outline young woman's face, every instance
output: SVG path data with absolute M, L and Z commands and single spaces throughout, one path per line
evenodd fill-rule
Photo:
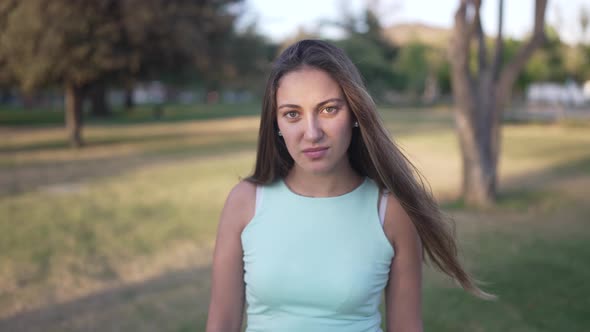
M 277 107 L 277 123 L 288 150 L 295 162 L 295 166 L 305 171 L 315 173 L 327 173 L 339 170 L 348 165 L 347 152 L 351 139 L 353 123 L 353 118 L 345 100 L 339 84 L 335 81 L 324 71 L 309 67 L 304 68 L 288 73 L 280 79 L 276 95 Z

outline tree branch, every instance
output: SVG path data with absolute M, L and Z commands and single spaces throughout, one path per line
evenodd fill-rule
M 485 71 L 488 65 L 487 60 L 487 51 L 485 37 L 482 26 L 480 11 L 481 5 L 482 0 L 475 0 L 475 13 L 474 22 L 476 33 L 478 45 L 478 62 L 479 72 Z
M 458 46 L 457 53 L 460 52 L 464 54 L 468 50 L 469 44 L 469 40 L 466 27 L 466 20 L 467 0 L 461 0 L 461 2 L 455 13 L 455 26 L 453 38 L 454 44 Z
M 449 52 L 453 75 L 452 74 L 453 92 L 458 100 L 472 100 L 472 86 L 471 82 L 473 81 L 469 68 L 469 40 L 466 18 L 467 7 L 470 0 L 461 0 L 455 14 L 455 22 L 452 40 L 450 47 Z
M 499 0 L 498 23 L 498 30 L 496 38 L 495 47 L 495 52 L 492 67 L 493 80 L 495 83 L 498 79 L 502 63 L 503 55 L 503 49 L 504 45 L 503 40 L 503 18 L 504 4 L 504 0 Z
M 500 108 L 502 103 L 506 101 L 509 96 L 510 88 L 516 79 L 517 76 L 528 60 L 533 53 L 535 49 L 542 45 L 545 39 L 544 29 L 545 21 L 545 13 L 547 2 L 547 0 L 536 0 L 535 5 L 535 17 L 534 30 L 533 34 L 529 40 L 524 46 L 520 48 L 517 54 L 513 59 L 502 71 L 499 78 L 498 87 L 498 100 Z

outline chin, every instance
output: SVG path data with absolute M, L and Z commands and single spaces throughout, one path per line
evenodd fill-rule
M 306 165 L 301 168 L 307 172 L 315 174 L 326 174 L 330 173 L 334 170 L 335 166 L 331 164 L 319 161 L 318 162 L 306 163 Z

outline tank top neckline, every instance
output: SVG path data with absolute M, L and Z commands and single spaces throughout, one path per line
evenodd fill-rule
M 284 180 L 284 178 L 280 178 L 280 183 L 287 193 L 292 196 L 302 199 L 317 201 L 322 200 L 327 200 L 340 199 L 354 195 L 355 193 L 359 191 L 365 186 L 368 181 L 368 177 L 364 176 L 363 180 L 360 184 L 350 191 L 340 195 L 334 196 L 316 197 L 306 196 L 298 194 L 291 190 Z

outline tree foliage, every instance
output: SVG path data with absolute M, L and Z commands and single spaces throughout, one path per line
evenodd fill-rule
M 78 85 L 97 79 L 103 72 L 114 70 L 121 67 L 125 60 L 117 46 L 121 41 L 116 20 L 108 14 L 113 10 L 113 1 L 42 1 L 27 0 L 16 2 L 5 16 L 4 27 L 0 36 L 0 51 L 7 67 L 26 91 L 57 82 L 71 82 Z
M 231 75 L 226 76 L 225 86 L 239 89 L 250 90 L 262 94 L 264 87 L 264 81 L 271 64 L 279 50 L 279 46 L 269 41 L 257 32 L 256 22 L 252 22 L 241 31 L 236 31 L 229 36 L 226 42 L 229 46 L 228 59 L 227 63 L 231 66 Z
M 400 49 L 383 35 L 383 28 L 375 12 L 370 8 L 366 8 L 359 17 L 349 14 L 343 15 L 344 19 L 339 22 L 331 23 L 340 27 L 345 32 L 346 37 L 334 42 L 347 53 L 358 68 L 365 79 L 368 87 L 372 94 L 378 97 L 386 90 L 395 89 L 400 89 L 402 85 L 401 77 L 394 71 L 393 64 L 395 59 Z
M 551 27 L 547 27 L 545 43 L 540 47 L 538 51 L 533 54 L 525 67 L 523 75 L 527 83 L 538 81 L 543 81 L 564 82 L 569 76 L 565 61 L 566 51 L 566 47 L 560 38 L 556 30 Z
M 207 75 L 215 77 L 223 36 L 232 29 L 235 15 L 228 9 L 240 0 L 74 0 L 4 0 L 0 6 L 0 79 L 12 80 L 28 91 L 51 85 L 62 84 L 66 90 L 66 122 L 71 131 L 70 138 L 74 147 L 82 144 L 80 135 L 81 115 L 81 100 L 89 87 L 98 83 L 121 81 L 130 77 L 146 77 L 165 70 L 181 72 L 188 66 L 199 68 Z

